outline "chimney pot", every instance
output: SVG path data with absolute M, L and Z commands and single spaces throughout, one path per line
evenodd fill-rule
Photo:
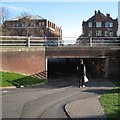
M 98 13 L 100 13 L 100 10 L 98 10 Z
M 110 14 L 106 14 L 107 17 L 110 17 Z
M 95 16 L 97 12 L 95 9 Z

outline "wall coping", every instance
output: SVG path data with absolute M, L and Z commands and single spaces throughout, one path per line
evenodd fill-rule
M 45 47 L 41 46 L 42 47 L 29 47 L 31 48 L 25 47 L 14 47 L 16 48 L 12 47 L 6 48 L 7 47 L 2 47 L 1 51 L 3 52 L 7 52 L 10 51 L 8 52 L 13 51 L 11 52 L 16 51 L 45 51 Z

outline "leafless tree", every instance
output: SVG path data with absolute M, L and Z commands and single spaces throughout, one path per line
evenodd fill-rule
M 1 8 L 0 6 L 0 24 L 2 25 L 9 17 L 9 13 L 8 9 L 2 6 Z
M 0 35 L 6 35 L 4 34 L 8 33 L 8 29 L 2 24 L 9 18 L 9 12 L 7 8 L 2 6 L 1 8 L 0 6 Z
M 29 13 L 23 12 L 21 15 L 20 22 L 24 28 L 25 32 L 26 30 L 26 35 L 29 36 L 30 36 L 30 31 L 31 31 L 30 27 L 31 19 L 30 21 L 31 15 Z

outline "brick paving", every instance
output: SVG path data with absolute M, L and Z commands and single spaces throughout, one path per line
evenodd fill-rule
M 88 92 L 86 90 L 86 94 L 90 95 L 89 94 L 89 91 L 94 92 L 96 94 L 93 96 L 89 96 L 88 98 L 76 100 L 71 102 L 67 104 L 66 103 L 65 109 L 67 113 L 70 118 L 77 118 L 82 119 L 84 118 L 86 120 L 86 119 L 90 120 L 91 118 L 91 120 L 95 119 L 100 120 L 107 120 L 106 116 L 99 100 L 100 93 L 101 94 L 102 94 L 108 90 L 112 89 L 114 85 L 109 81 L 103 80 L 100 81 L 102 82 L 97 82 L 100 80 L 97 80 L 90 82 L 88 85 L 89 88 L 88 89 L 87 88 Z M 82 89 L 84 88 L 79 88 Z
M 92 97 L 92 98 L 80 100 L 77 100 L 70 103 L 65 106 L 66 111 L 71 118 L 106 118 L 105 114 L 104 113 L 103 109 L 99 101 L 98 97 Z

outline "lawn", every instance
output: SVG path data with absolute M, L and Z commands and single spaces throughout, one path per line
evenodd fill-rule
M 1 78 L 0 82 L 0 86 L 4 87 L 13 86 L 17 86 L 18 87 L 22 85 L 25 86 L 33 84 L 41 83 L 45 83 L 46 81 L 47 80 L 40 78 L 42 79 L 30 76 L 26 76 L 21 74 L 6 72 L 0 72 L 0 76 Z
M 120 103 L 119 99 L 120 93 L 120 82 L 117 82 L 116 87 L 115 87 L 111 90 L 108 92 L 104 94 L 100 97 L 100 101 L 102 105 L 104 108 L 104 110 L 108 119 L 109 120 L 114 120 L 112 119 L 117 120 L 119 118 L 120 110 Z

